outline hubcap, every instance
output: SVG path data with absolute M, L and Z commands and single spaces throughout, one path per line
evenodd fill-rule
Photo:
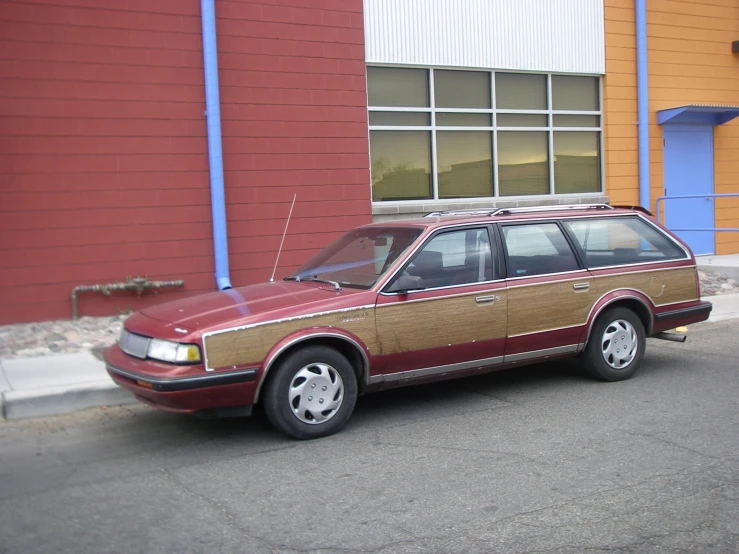
M 604 331 L 601 342 L 603 356 L 607 364 L 615 369 L 623 369 L 631 363 L 637 354 L 638 344 L 638 339 L 636 331 L 633 326 L 628 321 L 622 320 L 616 320 L 609 324 Z
M 314 363 L 301 368 L 294 376 L 289 389 L 289 402 L 294 415 L 301 421 L 308 424 L 321 424 L 332 418 L 342 405 L 344 392 L 342 379 L 338 372 L 332 367 L 326 364 Z

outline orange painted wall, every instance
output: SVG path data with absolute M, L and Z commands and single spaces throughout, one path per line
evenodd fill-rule
M 685 104 L 739 104 L 739 55 L 731 52 L 731 42 L 739 39 L 739 2 L 735 0 L 647 0 L 650 137 L 650 178 L 652 202 L 664 191 L 662 129 L 656 122 L 656 111 Z M 613 203 L 638 203 L 638 169 L 636 64 L 634 6 L 633 0 L 605 0 L 606 62 L 606 76 L 604 80 L 604 124 L 606 155 L 606 189 Z M 714 128 L 714 168 L 716 193 L 739 193 L 739 119 Z M 716 199 L 716 227 L 739 227 L 739 199 Z M 739 253 L 739 233 L 716 233 L 716 254 Z

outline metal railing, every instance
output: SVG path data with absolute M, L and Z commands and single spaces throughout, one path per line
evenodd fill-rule
M 692 195 L 670 196 L 662 196 L 657 198 L 655 208 L 658 223 L 662 223 L 660 215 L 660 201 L 679 199 L 698 199 L 702 198 L 706 199 L 711 198 L 734 197 L 739 197 L 739 193 L 726 193 L 724 194 L 710 194 Z M 667 227 L 672 231 L 680 231 L 685 232 L 689 231 L 722 232 L 739 232 L 739 228 L 675 228 Z

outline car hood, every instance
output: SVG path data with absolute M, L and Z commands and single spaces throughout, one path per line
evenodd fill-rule
M 367 292 L 354 289 L 343 289 L 339 293 L 328 285 L 317 283 L 300 283 L 279 281 L 236 288 L 194 296 L 144 309 L 140 312 L 149 318 L 177 326 L 191 331 L 216 328 L 225 324 L 241 325 L 281 317 L 289 317 L 319 310 L 335 309 L 345 304 L 348 297 Z

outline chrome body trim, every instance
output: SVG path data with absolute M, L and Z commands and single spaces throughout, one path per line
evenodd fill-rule
M 368 379 L 368 384 L 375 384 L 423 377 L 476 368 L 497 365 L 503 362 L 504 356 L 495 357 L 475 360 L 470 361 L 405 371 L 396 373 L 384 374 L 373 376 Z
M 468 296 L 472 297 L 479 294 L 484 291 L 469 291 L 464 293 L 449 294 L 441 296 L 435 296 L 427 298 L 419 298 L 404 300 L 403 299 L 402 304 L 431 301 Z M 400 305 L 397 303 L 388 303 L 384 304 L 378 304 L 374 307 L 377 309 Z M 425 292 L 433 290 L 440 290 L 445 287 L 434 289 L 425 289 L 417 291 L 408 291 L 409 296 L 415 292 Z M 504 282 L 502 281 L 495 281 L 480 283 L 478 284 L 499 283 Z M 383 294 L 383 296 L 395 296 L 397 293 L 391 293 L 389 294 Z M 506 288 L 494 289 L 497 290 L 504 291 Z
M 393 297 L 403 295 L 403 296 L 413 294 L 424 292 L 435 291 L 450 289 L 456 289 L 466 287 L 478 286 L 495 283 L 503 283 L 505 279 L 498 279 L 496 280 L 483 281 L 438 287 L 433 287 L 408 291 L 403 293 L 395 292 L 385 292 L 385 291 L 378 293 L 382 296 L 387 297 Z M 451 295 L 446 297 L 456 296 L 460 296 L 466 293 L 455 295 Z
M 282 323 L 296 320 L 305 319 L 336 313 L 344 313 L 358 310 L 362 310 L 374 308 L 374 304 L 355 307 L 318 312 L 285 318 L 281 318 L 255 323 L 238 326 L 204 333 L 202 335 L 203 340 L 208 337 L 224 333 L 249 329 L 265 325 L 277 323 Z
M 508 335 L 507 338 L 515 338 L 525 336 L 533 335 L 558 331 L 563 330 L 576 328 L 585 326 L 587 322 L 585 323 L 573 325 L 554 328 L 524 333 L 513 335 Z
M 510 281 L 518 281 L 526 279 L 545 278 L 550 276 L 563 275 L 578 273 L 584 273 L 588 274 L 587 277 L 590 277 L 589 270 L 587 269 L 578 269 L 562 272 L 557 272 L 547 273 L 517 277 L 510 277 L 505 280 Z M 556 282 L 564 282 L 568 280 L 577 280 L 577 277 L 572 279 L 563 280 L 555 281 L 546 281 L 542 283 L 533 283 L 536 284 L 544 284 Z M 513 285 L 512 288 L 520 285 Z
M 508 355 L 504 356 L 504 363 L 523 361 L 538 358 L 564 354 L 574 353 L 579 350 L 579 344 L 573 344 L 564 346 L 557 347 Z
M 352 345 L 360 352 L 363 363 L 362 373 L 366 385 L 368 383 L 369 367 L 369 360 L 363 347 L 355 340 L 340 333 L 321 332 L 305 336 L 296 337 L 288 341 L 266 359 L 264 363 L 264 370 L 257 386 L 253 402 L 257 403 L 262 388 L 266 380 L 266 377 L 273 365 L 275 360 L 284 352 L 291 347 L 305 341 L 318 338 L 335 338 L 343 340 Z

